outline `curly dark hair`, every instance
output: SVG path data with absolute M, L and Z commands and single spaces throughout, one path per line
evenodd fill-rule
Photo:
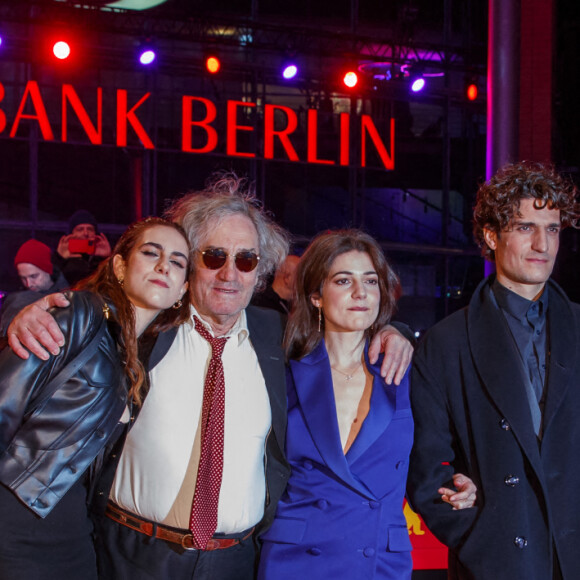
M 534 199 L 534 208 L 539 209 L 546 207 L 559 210 L 562 229 L 569 226 L 579 228 L 580 206 L 577 199 L 577 189 L 571 181 L 558 173 L 552 165 L 524 161 L 505 165 L 488 181 L 481 185 L 478 191 L 474 211 L 474 225 L 473 230 L 475 241 L 481 249 L 483 257 L 491 261 L 495 260 L 494 252 L 486 243 L 484 237 L 484 228 L 499 233 L 508 229 L 515 214 L 519 211 L 521 199 Z
M 320 234 L 311 242 L 299 262 L 296 273 L 295 290 L 292 309 L 285 332 L 284 345 L 287 358 L 300 359 L 314 350 L 323 336 L 318 329 L 318 312 L 310 300 L 314 293 L 323 293 L 323 286 L 328 276 L 335 259 L 342 254 L 352 251 L 364 252 L 368 254 L 377 272 L 380 292 L 379 312 L 373 326 L 365 331 L 365 339 L 371 339 L 376 331 L 381 329 L 388 323 L 396 305 L 396 293 L 399 288 L 399 280 L 387 261 L 381 248 L 374 238 L 357 229 L 330 231 Z

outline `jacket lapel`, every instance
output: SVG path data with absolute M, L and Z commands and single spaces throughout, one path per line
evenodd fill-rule
M 263 375 L 269 397 L 272 416 L 272 428 L 280 448 L 284 448 L 287 417 L 284 355 L 281 345 L 281 338 L 283 331 L 282 317 L 274 311 L 270 310 L 265 312 L 260 309 L 249 306 L 246 311 L 249 336 L 257 356 L 261 371 Z
M 360 489 L 360 483 L 353 478 L 341 447 L 331 376 L 331 370 L 323 340 L 314 351 L 299 361 L 291 360 L 290 365 L 300 406 L 307 428 L 316 447 L 326 465 L 341 479 L 353 487 Z
M 485 388 L 503 416 L 509 423 L 515 435 L 538 474 L 541 473 L 538 443 L 534 430 L 525 387 L 524 371 L 519 354 L 511 336 L 508 326 L 491 292 L 489 279 L 480 284 L 468 309 L 468 338 L 475 366 L 482 379 Z
M 548 318 L 548 323 L 550 358 L 547 377 L 547 396 L 544 410 L 543 427 L 544 436 L 549 429 L 550 423 L 561 404 L 567 390 L 570 386 L 572 377 L 578 375 L 572 372 L 575 366 L 576 346 L 580 339 L 575 321 L 575 316 L 567 298 L 555 283 L 550 283 L 549 305 L 547 314 Z
M 380 436 L 388 428 L 394 413 L 396 406 L 396 393 L 386 387 L 384 380 L 380 375 L 378 368 L 369 364 L 367 348 L 365 346 L 365 362 L 368 369 L 373 373 L 373 388 L 371 396 L 370 407 L 369 413 L 365 420 L 357 437 L 346 454 L 346 458 L 349 465 L 353 465 Z

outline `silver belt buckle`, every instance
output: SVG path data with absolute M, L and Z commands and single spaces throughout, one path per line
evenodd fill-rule
M 191 534 L 185 534 L 182 538 L 181 542 L 181 546 L 186 550 L 194 550 L 198 549 L 193 545 L 193 535 Z M 186 544 L 190 544 L 191 545 L 186 545 Z

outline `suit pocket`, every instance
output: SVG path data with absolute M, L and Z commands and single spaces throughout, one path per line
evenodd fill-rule
M 265 541 L 290 544 L 297 544 L 301 542 L 304 536 L 306 528 L 306 520 L 302 519 L 294 518 L 276 517 L 271 527 L 266 533 L 262 535 L 262 539 Z
M 399 527 L 390 527 L 388 530 L 388 536 L 387 551 L 392 552 L 399 552 L 410 551 L 412 547 L 408 531 L 406 526 L 401 526 Z

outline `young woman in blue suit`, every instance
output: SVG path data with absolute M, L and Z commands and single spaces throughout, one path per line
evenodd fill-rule
M 380 360 L 373 366 L 368 360 L 368 345 L 374 331 L 387 325 L 395 306 L 395 291 L 398 281 L 375 240 L 357 229 L 324 233 L 317 237 L 307 249 L 298 266 L 294 307 L 288 322 L 285 343 L 288 360 L 288 424 L 286 451 L 292 471 L 286 491 L 279 503 L 274 524 L 264 535 L 259 572 L 259 580 L 311 579 L 410 579 L 412 570 L 411 545 L 403 512 L 403 504 L 409 455 L 413 441 L 413 421 L 410 408 L 408 374 L 399 385 L 386 385 L 380 374 Z M 456 501 L 459 508 L 470 493 L 466 492 Z

